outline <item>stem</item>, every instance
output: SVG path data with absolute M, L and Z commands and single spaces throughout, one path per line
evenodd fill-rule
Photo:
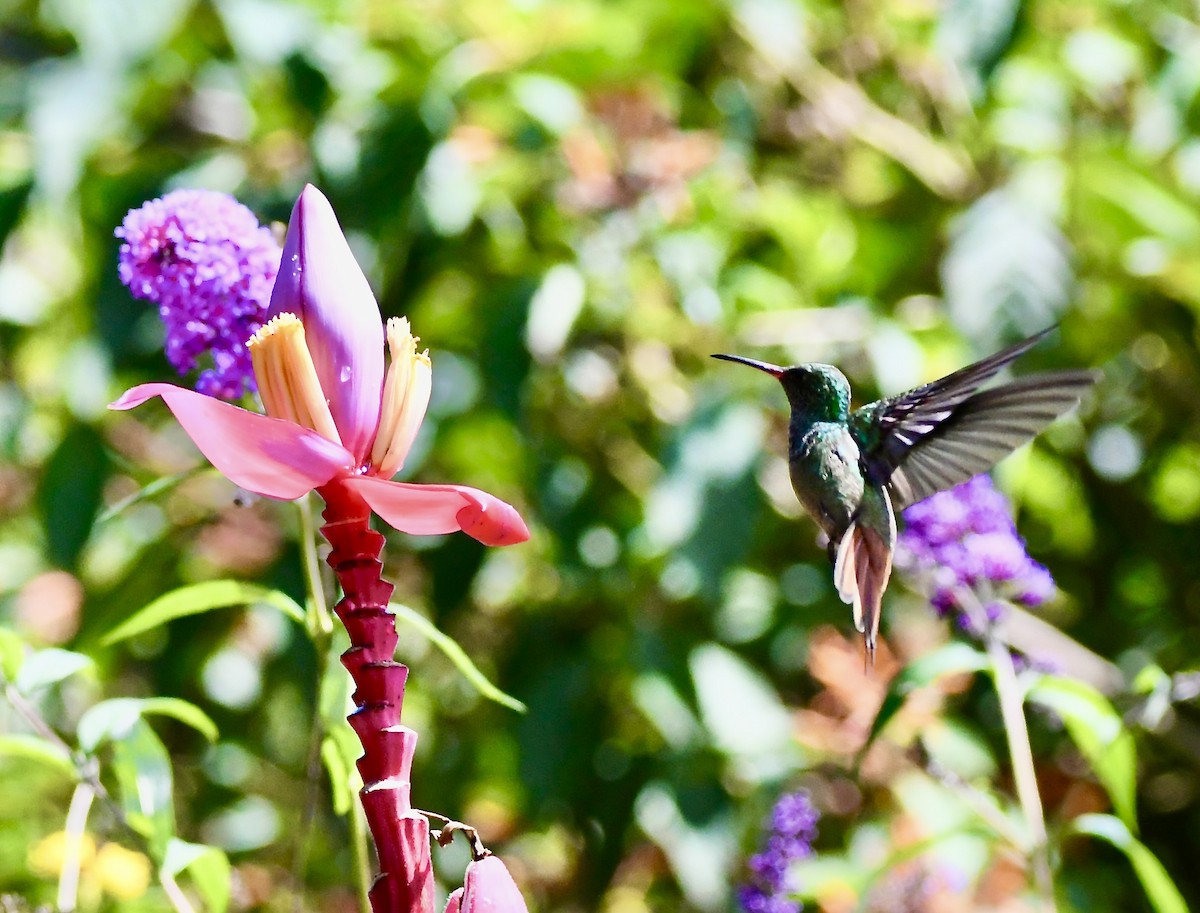
M 368 847 L 368 838 L 365 823 L 365 814 L 361 806 L 352 807 L 349 822 L 351 830 L 351 851 L 354 869 L 354 878 L 356 886 L 360 913 L 372 913 L 371 887 L 371 871 Z
M 1000 623 L 989 621 L 985 610 L 973 592 L 960 589 L 957 593 L 961 605 L 975 628 L 981 632 L 991 665 L 1009 750 L 1016 792 L 1032 842 L 1029 857 L 1035 883 L 1042 900 L 1042 909 L 1052 913 L 1056 909 L 1048 840 L 1043 808 L 1037 782 L 1033 755 L 1023 708 L 1023 692 L 1017 678 L 1010 651 L 999 630 Z
M 171 904 L 178 913 L 196 913 L 183 891 L 173 877 L 166 874 L 160 870 L 160 882 Z
M 333 631 L 333 622 L 327 604 L 325 594 L 325 585 L 320 571 L 318 554 L 315 545 L 315 528 L 312 509 L 312 497 L 310 493 L 298 500 L 297 504 L 300 522 L 303 561 L 307 587 L 311 600 L 307 607 L 306 623 L 317 647 L 323 646 L 315 641 L 323 635 L 323 644 L 327 645 Z M 321 661 L 324 661 L 325 652 L 321 651 Z
M 394 620 L 387 608 L 394 587 L 381 579 L 383 536 L 369 528 L 370 509 L 351 489 L 335 481 L 317 490 L 326 503 L 321 531 L 333 548 L 326 561 L 334 570 L 344 594 L 333 610 L 348 631 L 351 647 L 340 657 L 356 686 L 352 698 L 357 708 L 348 718 L 365 751 L 357 764 L 365 785 L 359 795 L 376 848 L 380 871 L 369 893 L 373 913 L 433 913 L 434 890 L 427 818 L 412 809 L 410 773 L 417 733 L 401 725 L 401 712 L 408 669 L 393 660 L 397 637 Z
M 120 825 L 132 833 L 137 834 L 129 825 L 121 806 L 114 801 L 100 780 L 96 758 L 74 750 L 41 716 L 32 703 L 11 684 L 5 684 L 4 689 L 4 697 L 36 734 L 56 747 L 72 760 L 80 778 L 106 806 Z
M 78 889 L 82 860 L 82 848 L 86 825 L 91 806 L 96 794 L 90 785 L 83 781 L 76 786 L 69 808 L 64 828 L 65 836 L 64 856 L 60 876 L 56 904 L 59 913 L 69 913 L 77 908 Z
M 931 778 L 956 795 L 975 812 L 978 817 L 1009 843 L 1023 856 L 1030 856 L 1032 848 L 1029 835 L 1016 826 L 990 796 L 977 789 L 952 770 L 946 767 L 929 755 L 922 738 L 918 736 L 912 753 L 913 759 Z
M 332 618 L 328 610 L 324 583 L 320 571 L 312 512 L 311 494 L 296 501 L 301 529 L 300 542 L 308 594 L 305 626 L 317 657 L 317 683 L 323 682 L 327 673 L 332 635 Z M 321 768 L 321 747 L 326 734 L 318 691 L 306 762 L 306 800 L 303 804 L 292 864 L 293 883 L 298 886 L 302 884 L 310 850 Z M 293 905 L 293 913 L 302 913 L 304 892 L 297 890 Z M 369 906 L 364 906 L 362 913 L 369 913 Z

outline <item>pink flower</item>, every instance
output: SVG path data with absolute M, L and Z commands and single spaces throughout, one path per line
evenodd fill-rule
M 385 332 L 373 294 L 342 233 L 329 202 L 311 184 L 304 189 L 293 210 L 265 324 L 249 341 L 257 383 L 267 415 L 260 415 L 191 390 L 164 383 L 147 383 L 128 390 L 109 407 L 124 411 L 159 395 L 207 459 L 226 477 L 244 489 L 271 498 L 289 500 L 331 484 L 347 487 L 394 528 L 419 536 L 462 530 L 487 545 L 511 545 L 528 539 L 528 528 L 512 506 L 482 491 L 465 486 L 400 483 L 389 480 L 400 469 L 424 417 L 430 393 L 431 369 L 428 353 L 419 353 L 406 319 L 390 319 L 385 331 L 391 360 L 385 371 L 384 350 Z
M 517 886 L 501 860 L 493 855 L 488 855 L 469 864 L 466 871 L 465 884 L 450 895 L 444 913 L 528 913 L 528 908 Z

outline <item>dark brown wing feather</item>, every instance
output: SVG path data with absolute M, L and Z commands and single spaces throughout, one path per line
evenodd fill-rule
M 868 476 L 878 484 L 888 485 L 896 511 L 985 471 L 1038 433 L 1078 402 L 1097 377 L 1092 372 L 1072 371 L 1037 374 L 980 392 L 978 388 L 1052 331 L 1046 330 L 972 365 L 899 396 L 865 406 L 851 414 L 850 426 L 862 453 Z
M 913 441 L 902 450 L 893 446 L 888 461 L 896 460 L 889 473 L 880 479 L 887 482 L 895 507 L 900 509 L 938 492 L 958 485 L 989 469 L 1013 451 L 1029 441 L 1078 402 L 1096 380 L 1095 375 L 1084 370 L 1033 375 L 970 396 L 953 408 L 947 416 L 922 435 L 905 435 Z

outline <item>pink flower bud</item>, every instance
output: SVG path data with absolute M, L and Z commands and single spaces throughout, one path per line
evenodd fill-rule
M 517 886 L 503 863 L 497 856 L 489 855 L 468 865 L 465 878 L 465 885 L 451 894 L 444 913 L 528 913 L 528 908 Z

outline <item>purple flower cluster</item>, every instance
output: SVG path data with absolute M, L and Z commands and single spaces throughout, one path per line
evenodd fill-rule
M 904 513 L 905 526 L 899 537 L 896 552 L 896 565 L 906 572 L 924 577 L 932 586 L 931 603 L 943 617 L 960 609 L 960 594 L 963 589 L 971 589 L 982 602 L 989 621 L 996 621 L 1002 612 L 1001 599 L 1031 607 L 1045 602 L 1055 591 L 1054 581 L 1046 568 L 1029 557 L 1013 523 L 1010 506 L 987 475 L 980 475 L 950 490 L 936 494 L 909 507 Z M 959 615 L 960 625 L 971 628 L 965 616 Z
M 232 401 L 255 389 L 251 360 L 245 343 L 262 324 L 282 252 L 268 228 L 260 226 L 252 212 L 227 194 L 200 190 L 177 190 L 129 212 L 115 234 L 123 240 L 119 254 L 119 277 L 135 297 L 155 302 L 166 328 L 165 352 L 168 360 L 182 376 L 197 367 L 198 359 L 207 353 L 212 362 L 197 379 L 197 391 Z
M 746 913 L 798 913 L 803 908 L 801 903 L 790 896 L 797 888 L 790 870 L 792 863 L 812 855 L 812 841 L 816 838 L 819 814 L 805 789 L 780 795 L 769 819 L 769 830 L 762 851 L 749 859 L 750 878 L 738 891 L 738 901 Z

